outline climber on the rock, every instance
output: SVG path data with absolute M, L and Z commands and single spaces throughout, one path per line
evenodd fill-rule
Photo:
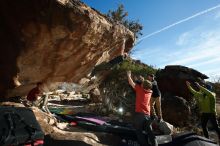
M 220 138 L 220 130 L 216 117 L 216 94 L 212 92 L 207 88 L 203 87 L 203 86 L 196 82 L 195 83 L 196 87 L 200 90 L 198 91 L 194 90 L 191 86 L 190 82 L 186 81 L 186 84 L 188 88 L 195 98 L 199 107 L 201 114 L 201 122 L 204 136 L 207 138 L 209 138 L 209 136 L 207 126 L 209 119 L 213 127 L 217 133 L 218 135 L 219 140 Z
M 122 62 L 126 59 L 128 55 L 125 51 L 125 48 L 126 40 L 127 39 L 123 38 L 122 43 L 120 47 L 120 55 L 114 58 L 108 62 L 104 62 L 96 66 L 95 67 L 92 71 L 90 75 L 92 77 L 98 72 L 104 70 L 108 70 L 115 66 L 116 65 Z
M 125 45 L 126 41 L 125 37 L 122 41 L 122 43 L 120 49 L 120 55 L 116 57 L 109 61 L 109 62 L 112 66 L 120 63 L 124 61 L 123 60 L 129 55 L 125 52 Z

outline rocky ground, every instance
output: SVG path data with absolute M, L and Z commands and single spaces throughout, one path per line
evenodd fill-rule
M 86 146 L 93 145 L 97 146 L 118 145 L 119 142 L 120 144 L 121 139 L 116 135 L 111 134 L 107 133 L 99 132 L 88 131 L 78 127 L 73 127 L 68 125 L 70 124 L 57 121 L 51 114 L 48 114 L 39 109 L 35 107 L 31 107 L 35 114 L 37 119 L 41 126 L 43 131 L 45 134 L 45 146 L 63 146 L 61 145 L 69 146 L 73 145 L 82 146 Z M 70 108 L 77 113 L 78 112 L 88 112 L 95 111 L 95 108 L 97 108 L 97 105 L 91 104 L 88 100 L 84 100 L 80 97 L 81 100 L 65 100 L 61 101 L 57 99 L 50 99 L 49 104 L 47 104 L 51 107 L 65 107 Z M 193 131 L 199 134 L 203 134 L 201 128 L 197 128 L 197 126 L 192 127 L 188 127 L 180 128 L 176 127 L 174 130 L 174 135 L 177 133 L 187 131 Z M 15 106 L 20 107 L 25 105 L 19 104 L 21 103 L 7 102 L 2 102 L 1 105 L 8 106 Z M 212 131 L 210 131 L 210 133 L 211 139 L 217 141 L 218 139 L 216 134 Z M 220 100 L 218 98 L 217 107 L 219 109 Z M 113 118 L 117 119 L 117 117 L 110 117 Z
M 90 132 L 85 130 L 81 128 L 74 127 L 70 127 L 67 123 L 57 123 L 59 124 L 55 124 L 57 126 L 52 126 L 54 131 L 57 131 L 55 132 L 48 132 L 51 133 L 50 136 L 46 136 L 46 145 L 48 144 L 59 145 L 59 143 L 63 143 L 63 141 L 67 145 L 75 144 L 84 146 L 85 145 L 117 145 L 120 141 L 121 140 L 118 136 L 110 134 L 98 132 Z M 90 104 L 89 105 L 89 101 L 85 100 L 80 100 L 82 101 L 76 100 L 68 100 L 70 101 L 65 100 L 60 102 L 61 101 L 55 100 L 51 100 L 49 105 L 54 107 L 55 106 L 72 107 L 77 112 L 91 112 L 92 109 L 94 112 L 98 105 Z M 193 127 L 189 127 L 177 128 L 179 127 L 174 128 L 174 132 L 173 134 L 175 137 L 175 134 L 182 132 L 189 131 L 193 131 L 200 135 L 202 135 L 202 130 L 200 126 L 199 127 L 195 125 Z M 218 137 L 214 131 L 210 130 L 210 139 L 211 139 L 218 142 Z M 220 107 L 220 101 L 218 98 L 217 103 L 217 109 L 219 109 Z M 113 117 L 110 118 L 118 119 L 120 118 L 115 116 L 109 115 Z M 72 135 L 67 137 L 66 136 L 66 135 Z M 51 123 L 50 123 L 50 125 L 55 125 Z
M 45 135 L 45 142 L 44 146 L 52 146 L 50 145 L 57 146 L 70 146 L 74 145 L 81 146 L 86 146 L 93 145 L 98 146 L 113 145 L 117 145 L 120 139 L 116 136 L 111 134 L 98 132 L 93 132 L 87 131 L 81 128 L 68 126 L 68 123 L 62 123 L 58 122 L 54 119 L 53 115 L 48 114 L 39 109 L 35 107 L 31 107 Z M 8 106 L 23 107 L 23 105 L 19 103 L 9 102 L 2 102 L 0 105 L 3 106 Z

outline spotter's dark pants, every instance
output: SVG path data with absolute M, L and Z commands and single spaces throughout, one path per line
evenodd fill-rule
M 155 135 L 153 133 L 151 125 L 152 122 L 150 116 L 148 115 L 146 115 L 142 113 L 136 113 L 134 119 L 134 126 L 136 130 L 136 133 L 138 141 L 141 146 L 148 146 L 149 144 L 148 145 L 148 140 L 149 139 L 149 140 L 152 146 L 156 146 L 158 145 L 156 139 Z M 143 131 L 147 131 L 146 132 L 148 136 L 148 138 L 147 139 L 143 133 Z
M 201 122 L 204 135 L 206 138 L 210 138 L 209 137 L 207 126 L 208 121 L 210 120 L 211 123 L 214 129 L 217 133 L 219 138 L 220 138 L 220 128 L 219 128 L 215 113 L 202 113 L 201 118 Z

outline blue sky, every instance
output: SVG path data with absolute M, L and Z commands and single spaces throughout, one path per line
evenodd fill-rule
M 182 65 L 196 69 L 201 72 L 206 74 L 212 78 L 220 75 L 220 0 L 103 0 L 81 0 L 88 5 L 98 10 L 103 13 L 107 13 L 109 9 L 113 10 L 116 9 L 119 4 L 123 4 L 129 15 L 127 19 L 138 20 L 144 26 L 143 35 L 138 38 L 143 40 L 133 48 L 132 58 L 138 59 L 147 64 L 155 66 L 157 68 L 163 68 L 167 65 Z

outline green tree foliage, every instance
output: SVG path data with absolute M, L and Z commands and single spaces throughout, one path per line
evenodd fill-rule
M 112 11 L 113 10 L 109 10 L 106 16 L 111 19 L 111 20 L 115 22 L 119 22 L 129 29 L 130 30 L 135 34 L 136 38 L 138 38 L 138 36 L 142 35 L 141 31 L 143 28 L 143 27 L 139 22 L 138 20 L 128 20 L 127 18 L 128 14 L 129 13 L 124 10 L 124 6 L 121 4 L 120 4 L 117 9 Z
M 100 86 L 102 98 L 103 99 L 104 107 L 107 108 L 107 111 L 110 112 L 114 109 L 118 109 L 121 105 L 124 108 L 125 112 L 129 112 L 133 113 L 134 111 L 135 99 L 135 95 L 134 91 L 130 86 L 128 83 L 126 71 L 127 72 L 129 69 L 132 73 L 132 77 L 135 81 L 135 77 L 142 76 L 146 78 L 147 74 L 154 74 L 158 71 L 151 66 L 149 66 L 144 64 L 139 61 L 135 61 L 128 59 L 130 60 L 126 60 L 122 63 L 114 67 L 108 75 L 106 79 L 104 80 Z

